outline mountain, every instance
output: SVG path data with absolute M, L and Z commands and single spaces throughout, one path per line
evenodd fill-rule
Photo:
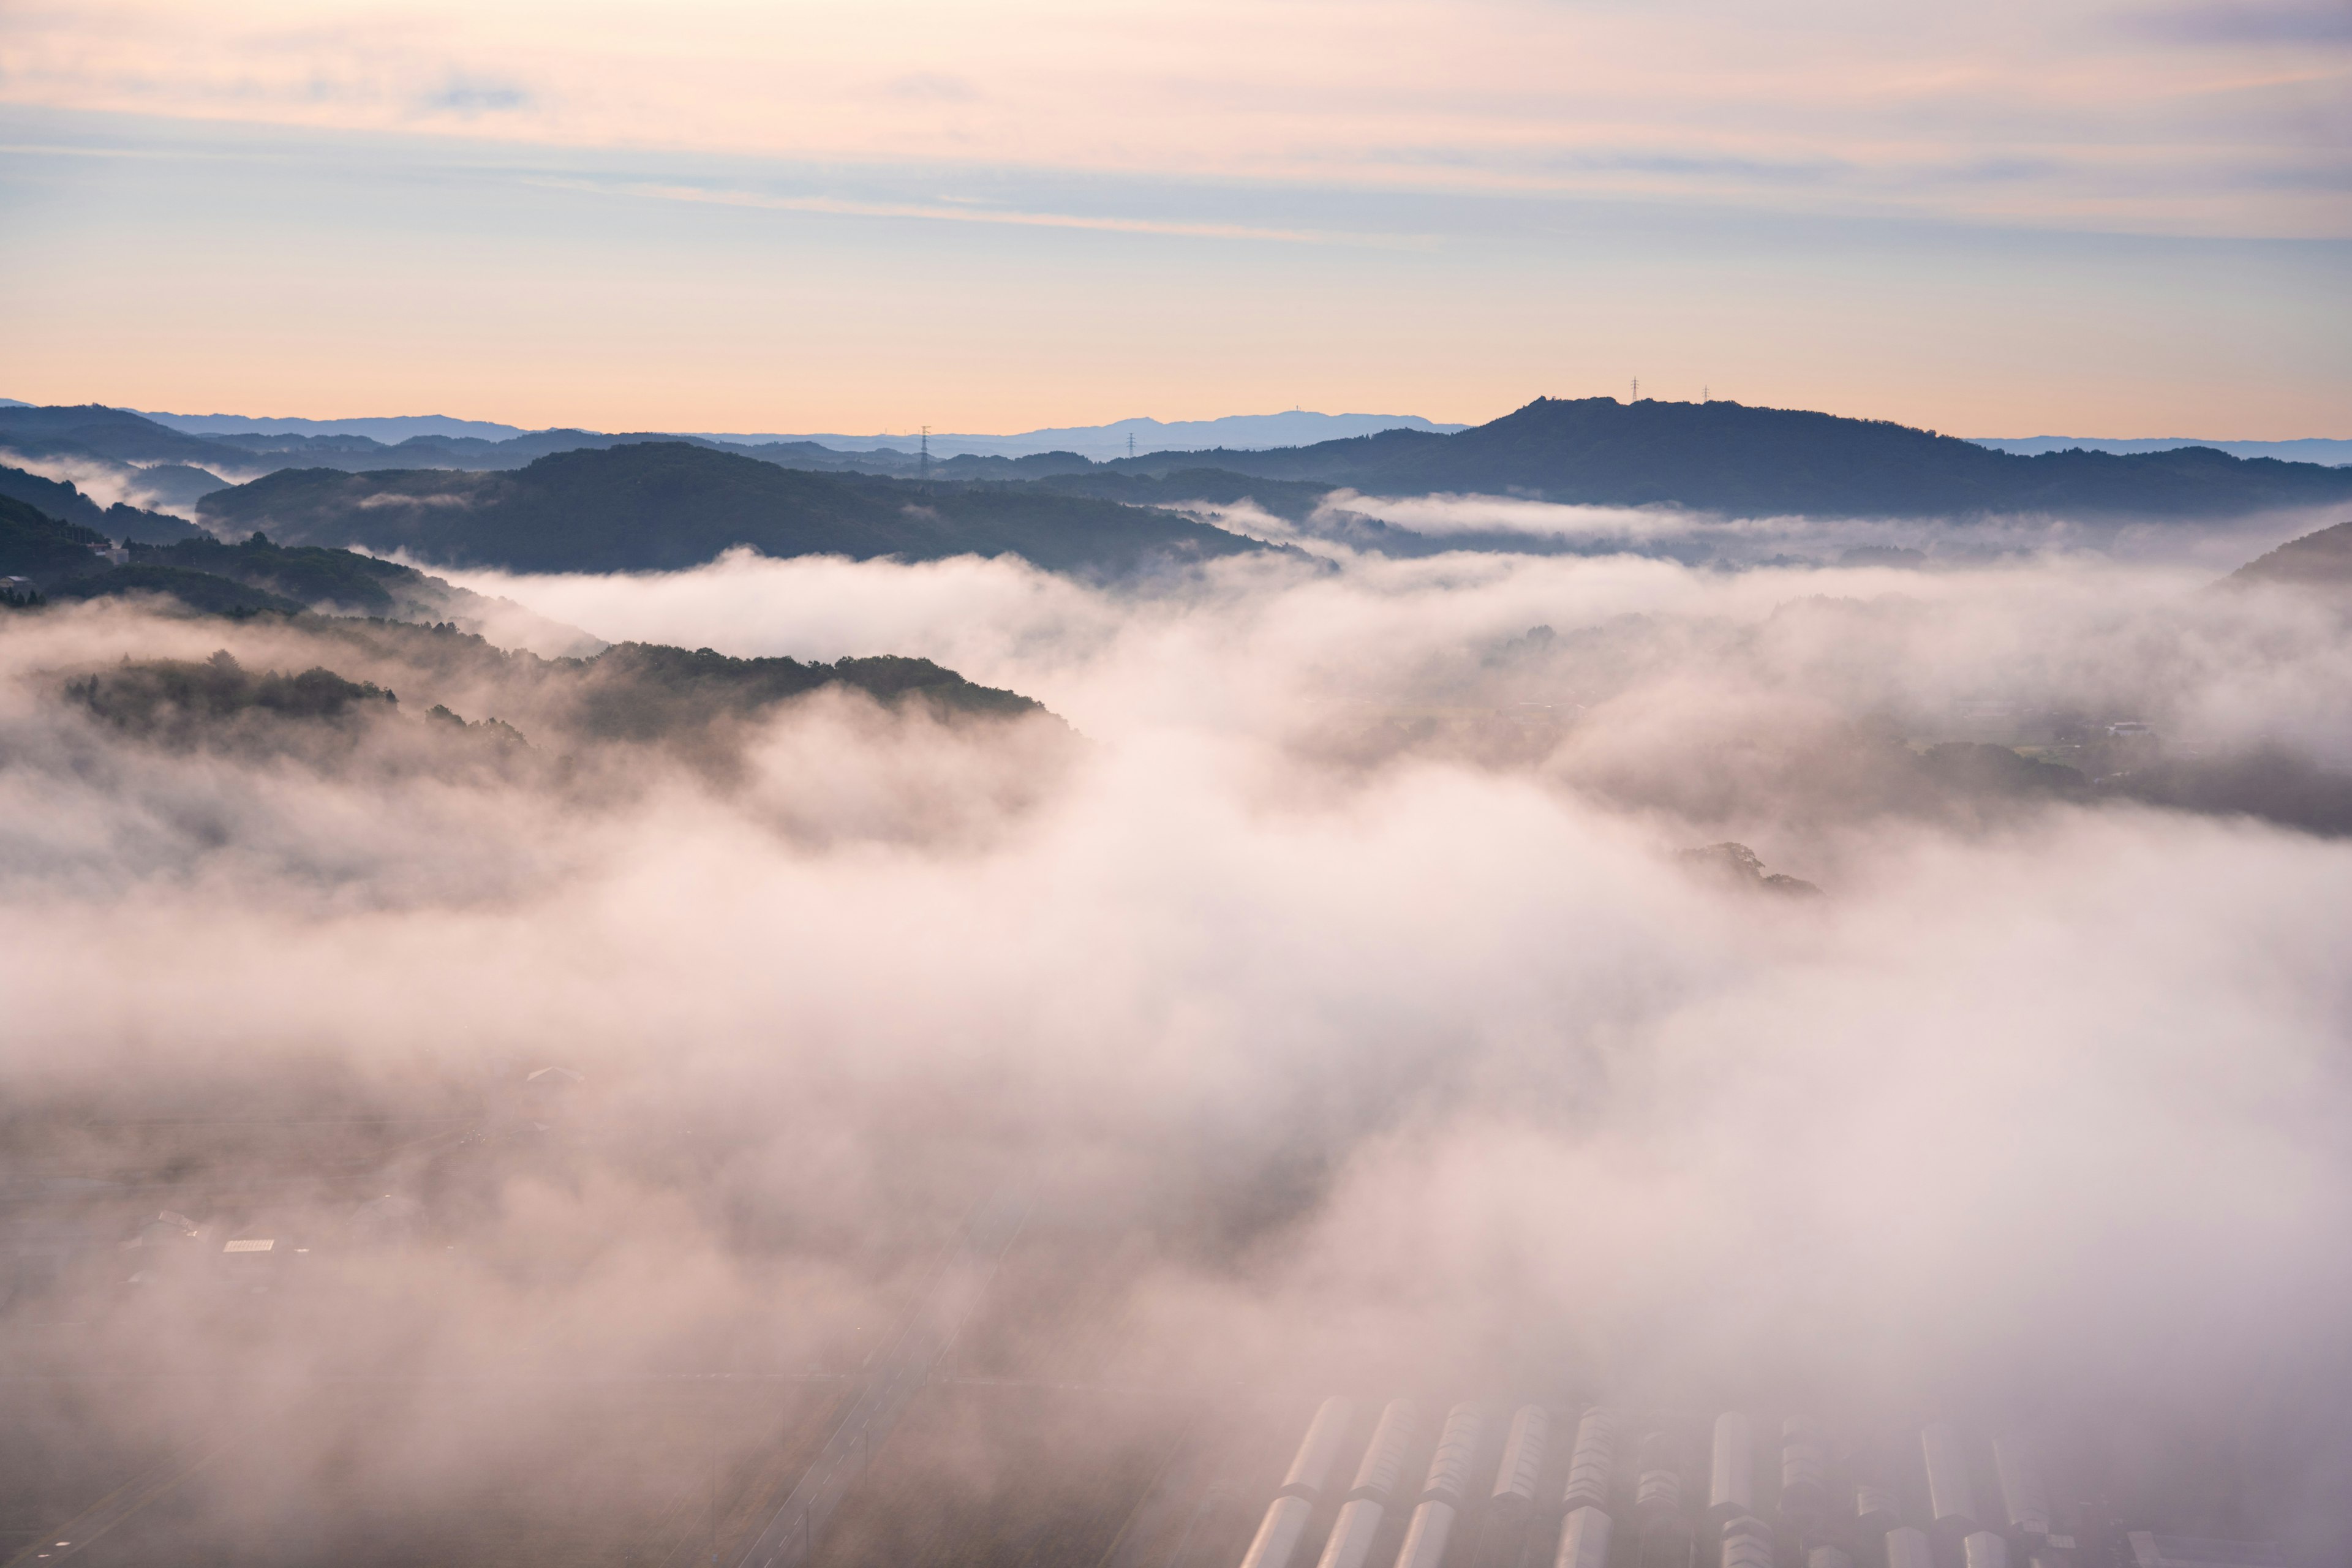
M 204 536 L 201 530 L 179 518 L 116 503 L 103 509 L 69 482 L 55 480 L 12 467 L 0 466 L 0 495 L 24 501 L 50 517 L 92 529 L 113 540 L 161 543 Z
M 1122 471 L 1203 468 L 1395 495 L 1439 492 L 1510 494 L 1568 503 L 1622 505 L 1670 504 L 1738 515 L 1966 516 L 2026 512 L 2180 518 L 2218 516 L 2352 499 L 2352 470 L 2234 457 L 2200 447 L 2130 457 L 2075 451 L 2021 457 L 1893 423 L 1716 402 L 1703 404 L 1542 399 L 1489 424 L 1451 435 L 1401 431 L 1269 452 L 1216 451 L 1163 455 L 1108 465 Z
M 787 466 L 913 474 L 923 467 L 920 436 L 614 433 L 560 428 L 535 431 L 488 421 L 424 416 L 324 419 L 151 413 L 91 405 L 48 408 L 0 398 L 0 444 L 38 455 L 70 454 L 150 464 L 168 460 L 251 472 L 257 458 L 300 456 L 300 466 L 330 466 L 357 470 L 396 467 L 516 468 L 550 452 L 660 439 L 679 440 L 770 458 Z M 1128 455 L 1131 440 L 1137 455 L 1207 445 L 1253 450 L 1401 428 L 1433 432 L 1461 429 L 1417 416 L 1293 412 L 1174 423 L 1139 417 L 1099 426 L 1043 429 L 1013 435 L 934 434 L 928 438 L 934 470 L 960 461 L 969 465 L 958 477 L 1021 477 L 1010 465 L 1040 457 L 1061 468 Z
M 1266 480 L 1284 480 L 1300 493 L 1344 487 L 1375 494 L 1507 493 L 1573 504 L 1671 505 L 1738 515 L 1948 517 L 2034 514 L 2095 518 L 2210 518 L 2352 500 L 2352 468 L 2246 458 L 2207 447 L 2119 454 L 2071 449 L 2023 455 L 1887 422 L 1727 403 L 1543 399 L 1474 429 L 1393 428 L 1311 445 L 1265 449 L 1251 444 L 1097 460 L 1075 448 L 995 453 L 967 451 L 926 460 L 882 443 L 898 438 L 829 437 L 866 448 L 845 450 L 803 438 L 677 437 L 562 429 L 490 439 L 477 435 L 420 434 L 389 446 L 357 433 L 227 432 L 201 437 L 121 410 L 0 406 L 0 446 L 39 454 L 109 459 L 163 474 L 163 465 L 183 465 L 165 478 L 189 496 L 211 475 L 282 471 L 289 468 L 372 476 L 371 484 L 394 470 L 520 473 L 546 458 L 654 446 L 736 457 L 808 474 L 868 475 L 932 481 L 1046 481 L 1047 489 L 1114 500 L 1112 477 L 1145 481 L 1130 492 L 1137 500 L 1166 498 L 1160 487 L 1176 474 L 1226 476 L 1217 483 L 1237 494 Z M 784 510 L 830 517 L 851 531 L 825 549 L 921 554 L 949 548 L 839 491 L 819 505 L 814 491 L 780 503 Z M 1525 538 L 1448 536 L 1446 549 L 1535 549 Z M 1202 421 L 1198 428 L 1247 438 L 1292 426 Z M 244 524 L 230 491 L 197 499 L 200 510 Z M 1162 435 L 1192 428 L 1141 421 L 1032 436 L 1074 438 L 1149 423 Z M 1394 553 L 1423 548 L 1400 530 L 1366 540 Z M 1363 419 L 1376 416 L 1263 416 L 1265 421 Z
M 97 570 L 104 563 L 99 553 L 109 542 L 104 535 L 92 529 L 52 518 L 29 504 L 7 496 L 0 496 L 0 576 L 20 576 L 43 584 L 54 580 Z
M 805 472 L 684 443 L 661 441 L 548 455 L 514 472 L 286 470 L 202 499 L 199 515 L 221 532 L 264 531 L 280 542 L 395 551 L 449 564 L 537 572 L 675 571 L 702 563 L 740 544 L 775 557 L 824 554 L 927 560 L 962 554 L 1017 554 L 1045 569 L 1103 576 L 1268 548 L 1261 543 L 1171 514 L 1025 487 L 950 483 L 924 486 L 880 478 Z
M 149 420 L 184 433 L 206 437 L 247 432 L 259 435 L 357 436 L 383 442 L 395 442 L 420 436 L 430 437 L 469 437 L 498 441 L 530 433 L 526 428 L 495 422 L 436 416 L 368 416 L 337 419 L 231 415 L 188 415 L 152 411 L 131 411 Z
M 2352 440 L 2312 437 L 2280 440 L 2221 440 L 2186 438 L 2101 438 L 2036 437 L 2015 438 L 1971 437 L 1975 444 L 2014 454 L 2030 456 L 2074 448 L 2118 454 L 2156 452 L 2189 447 L 2206 447 L 2241 458 L 2273 458 L 2281 460 L 2336 466 L 2352 464 Z
M 769 712 L 784 702 L 830 688 L 856 690 L 890 708 L 922 707 L 941 719 L 1052 719 L 1041 703 L 1015 692 L 979 685 L 926 659 L 887 656 L 805 663 L 787 658 L 741 658 L 658 645 L 621 643 L 590 658 L 550 660 L 494 647 L 447 628 L 305 621 L 287 629 L 310 637 L 311 651 L 331 658 L 339 650 L 362 653 L 372 676 L 397 669 L 404 686 L 462 684 L 481 696 L 497 691 L 528 715 L 535 732 L 567 743 L 670 742 Z M 275 738 L 254 721 L 330 721 L 394 715 L 401 704 L 397 693 L 370 679 L 352 679 L 320 664 L 299 674 L 247 669 L 225 649 L 204 662 L 156 660 L 102 665 L 65 685 L 65 694 L 101 720 L 142 739 L 184 749 L 203 745 L 248 748 Z M 456 727 L 433 736 L 456 741 L 466 731 L 488 731 L 490 739 L 520 742 L 527 737 L 495 719 L 467 722 L 437 704 L 425 715 Z M 236 617 L 286 606 L 236 601 L 207 608 Z
M 58 602 L 161 595 L 175 601 L 186 610 L 203 614 L 241 616 L 263 612 L 293 615 L 305 608 L 299 602 L 282 595 L 213 574 L 173 566 L 137 563 L 114 566 L 59 582 L 47 588 L 47 597 Z
M 503 439 L 421 434 L 391 445 L 353 434 L 233 433 L 211 438 L 240 469 L 324 467 L 356 472 L 395 468 L 451 468 L 483 472 L 520 468 L 539 458 L 560 452 L 680 439 L 662 433 L 608 434 L 571 429 L 523 433 Z
M 0 406 L 0 447 L 33 457 L 89 455 L 133 462 L 188 463 L 200 467 L 238 458 L 237 449 L 174 430 L 130 412 L 95 405 L 73 406 Z
M 704 649 L 690 651 L 663 645 L 623 643 L 577 665 L 588 676 L 576 710 L 584 728 L 603 737 L 647 741 L 686 727 L 709 724 L 727 715 L 753 715 L 784 700 L 835 684 L 864 692 L 888 706 L 914 700 L 942 712 L 987 717 L 1016 717 L 1047 712 L 1036 700 L 1009 690 L 979 686 L 928 660 L 895 656 L 843 658 L 830 665 L 782 658 L 738 658 Z
M 2225 582 L 2238 584 L 2279 584 L 2338 590 L 2352 589 L 2352 520 L 2291 541 L 2235 571 Z
M 441 619 L 455 614 L 454 599 L 478 597 L 412 567 L 345 550 L 279 546 L 258 533 L 234 546 L 205 537 L 162 546 L 131 546 L 127 567 L 200 573 L 274 595 L 299 609 L 394 619 Z
M 1097 426 L 1044 428 L 1011 435 L 934 434 L 928 438 L 935 458 L 963 455 L 1018 458 L 1059 450 L 1102 458 L 1128 455 L 1130 436 L 1139 454 L 1207 445 L 1247 448 L 1288 446 L 1397 428 L 1447 430 L 1462 428 L 1408 415 L 1328 414 L 1295 410 L 1276 414 L 1172 422 L 1140 416 Z M 339 419 L 127 411 L 175 431 L 203 437 L 299 436 L 316 437 L 361 437 L 383 445 L 402 444 L 412 438 L 472 438 L 493 444 L 540 432 L 496 422 L 436 416 L 366 416 Z M 806 445 L 838 453 L 893 447 L 913 456 L 921 439 L 917 435 L 751 434 L 701 431 L 690 437 L 730 447 L 769 445 Z M 0 398 L 0 406 L 28 406 Z
M 934 459 L 961 456 L 1017 458 L 1059 452 L 1101 461 L 1129 455 L 1130 437 L 1135 456 L 1211 446 L 1234 449 L 1261 449 L 1368 435 L 1390 429 L 1447 432 L 1465 428 L 1408 415 L 1327 414 L 1296 409 L 1271 415 L 1230 416 L 1207 420 L 1166 422 L 1148 417 L 1129 418 L 1097 426 L 1041 428 L 1013 435 L 930 434 L 927 443 Z M 918 448 L 919 437 L 912 433 L 858 437 L 841 434 L 757 435 L 703 433 L 706 439 L 728 445 L 812 444 L 837 452 L 887 450 L 910 457 Z
M 489 626 L 509 640 L 570 653 L 600 648 L 604 645 L 588 634 L 398 563 L 344 550 L 275 545 L 257 532 L 239 544 L 225 544 L 183 523 L 188 536 L 159 544 L 128 542 L 124 551 L 110 552 L 106 532 L 54 518 L 21 501 L 0 496 L 0 576 L 26 576 L 45 597 L 62 601 L 142 595 L 166 595 L 192 611 L 214 614 L 311 611 L 335 616 L 452 625 L 471 631 Z M 9 592 L 9 602 L 22 603 L 22 593 Z

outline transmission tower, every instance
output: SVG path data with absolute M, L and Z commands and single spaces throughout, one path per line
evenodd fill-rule
M 929 459 L 928 450 L 929 426 L 921 426 L 919 470 L 921 482 L 927 485 L 928 481 Z

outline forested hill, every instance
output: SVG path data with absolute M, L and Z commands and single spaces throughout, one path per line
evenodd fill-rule
M 571 564 L 586 559 L 640 567 L 707 559 L 715 531 L 772 553 L 936 554 L 1010 550 L 1060 570 L 1123 571 L 1157 552 L 1216 553 L 1252 547 L 1193 522 L 1146 521 L 1076 500 L 1202 500 L 1164 494 L 1168 479 L 1244 495 L 1251 480 L 1381 494 L 1516 493 L 1567 503 L 1676 506 L 1736 515 L 2210 519 L 2352 500 L 2352 468 L 2244 458 L 2194 446 L 2125 456 L 2073 449 L 2023 456 L 1892 423 L 1718 401 L 1699 404 L 1540 399 L 1493 423 L 1452 434 L 1410 428 L 1291 448 L 1164 452 L 1098 464 L 1074 453 L 953 458 L 928 465 L 928 489 L 908 483 L 925 466 L 912 453 L 835 450 L 805 440 L 730 447 L 706 437 L 544 430 L 499 440 L 433 435 L 388 446 L 357 436 L 190 436 L 119 409 L 0 407 L 0 449 L 113 467 L 136 493 L 185 502 L 212 482 L 290 464 L 261 480 L 195 502 L 231 528 L 312 542 L 398 543 L 451 563 Z M 121 508 L 103 524 L 31 488 L 50 482 L 0 470 L 0 491 L 117 537 L 168 542 L 176 521 Z M 664 508 L 666 541 L 645 535 L 647 495 Z M 1277 502 L 1256 501 L 1284 515 L 1315 510 L 1294 494 Z M 585 531 L 574 540 L 548 508 L 580 517 Z M 473 531 L 456 513 L 470 508 L 489 526 Z M 1066 498 L 1058 510 L 1037 499 L 1041 490 Z M 989 496 L 997 480 L 1027 487 Z
M 2240 568 L 2227 581 L 2236 584 L 2273 584 L 2329 590 L 2341 594 L 2352 591 L 2352 521 L 2346 521 L 2289 542 Z
M 1452 435 L 1399 430 L 1280 450 L 1165 453 L 1110 467 L 1144 472 L 1201 468 L 1394 495 L 1450 492 L 1518 493 L 1566 503 L 1627 505 L 1669 503 L 1738 515 L 1979 516 L 1991 513 L 2127 514 L 2156 518 L 2212 517 L 2352 500 L 2352 469 L 2237 458 L 2201 447 L 2126 456 L 2072 450 L 2024 458 L 1893 423 L 1717 402 L 1700 404 L 1539 399 L 1496 421 Z
M 203 537 L 201 531 L 179 518 L 118 503 L 102 508 L 69 482 L 55 480 L 12 467 L 0 464 L 0 496 L 25 502 L 47 516 L 90 529 L 114 541 L 167 543 Z
M 97 552 L 110 542 L 105 536 L 90 529 L 47 516 L 32 506 L 0 494 L 0 577 L 23 577 L 41 584 L 53 577 L 96 571 L 102 563 Z
M 819 553 L 928 560 L 963 554 L 1016 554 L 1045 569 L 1101 577 L 1267 548 L 1259 542 L 1170 514 L 1081 496 L 995 484 L 917 483 L 867 476 L 808 472 L 679 442 L 650 442 L 554 454 L 507 473 L 412 469 L 352 474 L 332 469 L 289 469 L 204 497 L 199 511 L 222 532 L 264 531 L 281 543 L 363 547 L 450 564 L 544 573 L 684 569 L 740 544 L 776 557 Z

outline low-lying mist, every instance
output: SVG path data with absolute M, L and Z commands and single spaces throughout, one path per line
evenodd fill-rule
M 188 1517 L 210 1540 L 254 1542 L 294 1509 L 380 1542 L 492 1489 L 540 1492 L 589 1442 L 600 1378 L 855 1373 L 976 1200 L 1017 1188 L 1069 1264 L 1030 1275 L 962 1353 L 993 1376 L 1111 1384 L 1216 1405 L 1355 1391 L 1447 1400 L 1550 1389 L 1709 1409 L 1746 1401 L 1879 1422 L 1950 1415 L 2237 1447 L 2270 1532 L 2312 1548 L 2350 1538 L 2352 1192 L 2352 842 L 2329 826 L 2352 752 L 2352 616 L 2287 593 L 2219 590 L 2191 551 L 2138 562 L 2069 554 L 1951 568 L 1708 571 L 1631 556 L 1224 561 L 1146 595 L 1092 589 L 1003 559 L 905 565 L 737 556 L 657 577 L 450 576 L 602 637 L 811 659 L 902 653 L 1040 700 L 1052 715 L 970 718 L 826 689 L 761 716 L 645 740 L 589 732 L 543 683 L 291 621 L 182 618 L 102 604 L 0 618 L 0 942 L 11 1187 L 283 1167 L 289 1125 L 381 1184 L 255 1175 L 217 1222 L 310 1240 L 316 1280 L 257 1295 L 168 1273 L 107 1237 L 101 1291 L 19 1274 L 1 1323 L 26 1375 L 11 1424 L 46 1442 L 218 1442 L 224 1378 L 262 1390 L 236 1418 L 284 1462 Z M 124 667 L 221 654 L 249 673 L 323 668 L 397 699 L 200 733 L 130 726 L 76 693 Z M 423 1394 L 351 1404 L 297 1391 L 365 1376 L 401 1390 L 476 1377 L 502 1391 L 455 1425 Z M 1733 840 L 1820 897 L 1680 852 Z

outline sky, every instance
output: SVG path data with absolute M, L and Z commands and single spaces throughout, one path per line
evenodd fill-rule
M 36 401 L 320 417 L 420 413 L 612 429 L 979 431 L 1307 408 L 1484 421 L 1539 395 L 1717 396 L 1895 419 L 1959 434 L 2286 438 L 2352 432 L 2352 12 L 2340 3 L 1864 5 L 1525 0 L 737 5 L 16 3 L 0 9 L 0 291 L 9 346 L 3 395 Z

